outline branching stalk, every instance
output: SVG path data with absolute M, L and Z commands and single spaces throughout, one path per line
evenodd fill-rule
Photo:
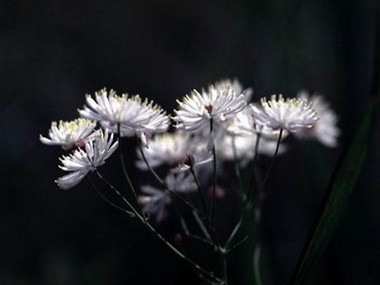
M 146 157 L 142 147 L 140 143 L 139 145 L 139 149 L 143 159 L 145 163 L 149 170 L 155 178 L 169 193 L 171 195 L 175 198 L 179 200 L 181 202 L 192 211 L 194 211 L 203 216 L 203 214 L 193 205 L 188 201 L 181 196 L 182 195 L 177 194 L 174 190 L 169 188 L 167 184 L 163 181 L 157 173 L 151 166 L 149 162 Z
M 149 223 L 144 216 L 140 214 L 138 210 L 110 183 L 97 171 L 96 172 L 101 180 L 102 179 L 116 194 L 120 196 L 133 213 L 138 220 L 145 226 L 161 241 L 171 250 L 178 256 L 184 260 L 189 264 L 201 274 L 205 276 L 209 279 L 220 284 L 225 283 L 220 278 L 216 277 L 213 273 L 208 271 L 192 260 L 180 251 L 168 241 Z
M 267 171 L 262 183 L 260 187 L 256 193 L 255 197 L 247 206 L 246 210 L 246 214 L 243 213 L 238 222 L 235 226 L 229 237 L 226 242 L 224 248 L 228 249 L 230 244 L 243 224 L 244 220 L 248 219 L 249 217 L 252 213 L 258 201 L 261 199 L 265 189 L 266 184 L 274 164 L 274 162 L 277 156 L 283 132 L 283 131 L 282 127 L 279 134 L 275 151 L 270 164 Z

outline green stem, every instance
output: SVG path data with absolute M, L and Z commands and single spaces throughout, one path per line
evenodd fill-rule
M 135 217 L 134 213 L 125 209 L 122 207 L 114 203 L 109 199 L 102 193 L 101 192 L 96 186 L 92 180 L 88 177 L 88 179 L 93 188 L 94 188 L 100 197 L 104 200 L 110 205 L 115 208 L 123 212 L 128 214 L 129 216 L 134 217 Z M 122 194 L 118 193 L 119 196 Z
M 260 267 L 261 246 L 258 242 L 255 247 L 255 249 L 253 259 L 254 274 L 255 278 L 256 285 L 261 285 L 263 284 L 262 281 Z
M 232 139 L 232 146 L 234 162 L 234 168 L 236 177 L 238 182 L 237 186 L 237 190 L 238 194 L 241 198 L 244 203 L 247 199 L 247 197 L 246 193 L 244 193 L 242 185 L 243 185 L 240 166 L 237 157 L 237 151 L 236 147 L 235 136 L 233 136 Z
M 204 196 L 202 192 L 200 184 L 196 174 L 194 170 L 193 165 L 190 165 L 190 171 L 193 177 L 196 184 L 199 196 L 200 196 L 203 209 L 204 213 L 204 217 L 205 216 L 207 220 L 208 218 L 208 213 L 206 201 Z
M 259 145 L 261 137 L 261 133 L 259 132 L 258 131 L 255 145 L 254 156 L 251 165 L 252 170 L 251 171 L 251 177 L 249 182 L 249 186 L 247 190 L 249 193 L 247 201 L 253 197 L 251 195 L 253 192 L 252 188 L 253 190 L 254 181 L 255 177 L 257 180 L 256 170 L 258 159 L 258 153 Z
M 136 203 L 138 203 L 138 199 L 137 194 L 134 187 L 132 182 L 128 174 L 127 169 L 125 163 L 124 154 L 122 148 L 122 141 L 120 131 L 120 122 L 117 127 L 118 130 L 117 135 L 118 142 L 119 146 L 119 152 L 120 160 L 124 176 L 128 184 L 128 185 L 132 192 Z
M 144 223 L 146 223 L 146 221 L 145 216 L 144 218 L 131 203 L 107 180 L 104 178 L 98 170 L 96 170 L 96 173 L 100 179 L 106 183 L 108 187 L 114 191 L 122 200 L 132 211 L 135 216 L 144 220 Z
M 217 176 L 216 151 L 213 135 L 213 120 L 211 117 L 210 122 L 210 139 L 212 139 L 212 145 L 213 165 L 213 180 L 212 197 L 211 216 L 212 229 L 213 228 L 215 227 L 215 218 L 216 198 L 216 192 Z
M 189 264 L 201 274 L 207 276 L 207 278 L 216 282 L 219 284 L 223 284 L 223 282 L 220 278 L 216 277 L 213 273 L 208 271 L 192 260 L 185 255 L 169 242 L 147 221 L 145 217 L 141 215 L 137 209 L 126 199 L 124 197 L 114 186 L 110 183 L 97 171 L 96 172 L 101 180 L 102 179 L 115 193 L 121 197 L 134 214 L 137 219 L 145 226 L 161 241 L 171 250 L 178 256 L 184 260 Z
M 151 166 L 149 162 L 146 157 L 142 147 L 140 143 L 139 145 L 139 149 L 143 159 L 149 170 L 155 178 L 169 193 L 171 195 L 175 198 L 179 200 L 181 202 L 191 210 L 196 212 L 202 216 L 204 215 L 194 206 L 188 201 L 178 194 L 172 189 L 170 189 L 166 183 L 161 179 L 157 173 Z
M 221 253 L 222 264 L 223 272 L 224 285 L 228 285 L 228 278 L 227 261 L 227 257 L 225 253 Z
M 193 215 L 195 220 L 200 228 L 204 235 L 208 240 L 212 241 L 211 235 L 210 234 L 208 230 L 205 226 L 204 224 L 197 213 L 196 212 L 192 212 Z
M 245 219 L 248 219 L 257 203 L 262 199 L 262 196 L 264 192 L 266 184 L 273 167 L 275 159 L 276 159 L 281 141 L 282 136 L 283 132 L 283 130 L 281 127 L 277 143 L 276 148 L 270 164 L 267 171 L 264 179 L 261 185 L 261 186 L 256 193 L 255 198 L 250 202 L 252 203 L 248 204 L 246 210 L 247 214 L 245 216 L 243 211 L 243 215 L 240 218 L 238 222 L 235 226 L 228 239 L 225 244 L 224 248 L 228 249 L 229 245 L 241 227 Z
M 260 199 L 263 197 L 261 197 L 263 193 L 270 174 L 272 170 L 274 163 L 275 160 L 278 154 L 280 144 L 283 133 L 283 128 L 281 128 L 279 134 L 276 146 L 275 152 L 272 158 L 271 162 L 264 178 L 261 186 L 257 192 L 255 196 L 255 198 L 252 202 L 251 210 L 249 211 L 252 211 L 252 209 L 255 205 L 258 202 L 256 201 Z

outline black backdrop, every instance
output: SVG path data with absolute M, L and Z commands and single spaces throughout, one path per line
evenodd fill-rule
M 188 267 L 137 224 L 108 206 L 84 183 L 69 191 L 60 191 L 52 181 L 62 173 L 57 168 L 59 149 L 45 147 L 37 140 L 40 133 L 46 134 L 52 120 L 70 120 L 77 117 L 77 108 L 84 104 L 84 95 L 106 87 L 152 99 L 169 111 L 175 107 L 175 100 L 194 88 L 199 88 L 225 77 L 238 77 L 245 87 L 254 87 L 255 99 L 275 93 L 293 97 L 300 88 L 323 93 L 338 113 L 343 134 L 339 143 L 344 146 L 351 134 L 364 103 L 369 94 L 374 66 L 376 23 L 376 3 L 364 1 L 292 0 L 240 1 L 178 0 L 156 1 L 0 1 L 0 171 L 0 284 L 198 284 L 199 280 Z M 278 178 L 287 181 L 282 184 L 274 182 L 273 187 L 278 189 L 267 199 L 264 211 L 263 232 L 273 284 L 285 284 L 290 275 L 310 226 L 323 190 L 341 149 L 329 150 L 313 145 L 311 151 L 293 151 L 278 166 Z M 378 274 L 380 228 L 378 208 L 380 204 L 378 163 L 380 154 L 376 147 L 378 132 L 374 136 L 365 170 L 344 217 L 322 260 L 314 284 L 377 284 Z M 231 264 L 231 283 L 239 279 L 239 266 Z M 314 191 L 308 193 L 303 190 L 304 183 L 312 183 Z M 162 230 L 170 236 L 172 229 L 169 222 Z M 132 143 L 126 150 L 131 158 L 135 154 Z M 293 179 L 305 176 L 308 168 L 309 179 Z

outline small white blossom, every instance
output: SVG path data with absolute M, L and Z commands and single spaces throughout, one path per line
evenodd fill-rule
M 169 128 L 169 118 L 162 109 L 151 101 L 145 100 L 143 102 L 139 95 L 129 97 L 127 94 L 117 95 L 115 91 L 111 90 L 108 93 L 106 89 L 103 89 L 95 93 L 95 100 L 90 95 L 86 95 L 86 102 L 88 106 L 84 106 L 84 109 L 79 110 L 79 114 L 83 117 L 98 121 L 101 123 L 102 127 L 112 132 L 117 133 L 118 129 L 118 125 L 120 125 L 120 133 L 122 137 L 136 136 L 140 138 L 144 145 L 147 145 L 147 140 L 154 134 L 164 132 Z
M 290 98 L 284 99 L 280 94 L 277 99 L 276 95 L 272 95 L 271 99 L 268 102 L 266 98 L 261 98 L 261 105 L 253 104 L 249 104 L 256 123 L 263 126 L 271 128 L 275 130 L 280 129 L 285 129 L 291 132 L 295 132 L 302 128 L 312 128 L 319 119 L 317 112 L 312 108 L 312 104 L 303 99 Z
M 195 90 L 192 91 L 190 95 L 186 95 L 183 101 L 176 100 L 179 106 L 179 109 L 174 111 L 176 115 L 173 119 L 176 123 L 175 127 L 189 131 L 201 130 L 205 125 L 208 126 L 211 119 L 217 123 L 222 123 L 244 109 L 246 105 L 245 96 L 242 94 L 236 95 L 235 91 L 230 85 L 219 89 L 210 86 L 207 92 L 202 90 L 202 94 Z
M 177 131 L 173 133 L 158 134 L 150 141 L 149 148 L 143 149 L 146 159 L 151 167 L 156 167 L 165 164 L 171 167 L 176 167 L 174 171 L 181 171 L 188 170 L 190 167 L 189 163 L 191 162 L 193 167 L 205 164 L 212 161 L 212 155 L 207 148 L 207 141 L 203 140 L 202 137 L 191 135 L 182 131 Z M 138 149 L 138 160 L 136 163 L 137 167 L 144 170 L 149 169 Z
M 98 167 L 104 164 L 106 159 L 117 149 L 118 143 L 113 141 L 113 135 L 106 132 L 99 131 L 96 137 L 86 142 L 83 149 L 81 148 L 76 149 L 73 153 L 67 156 L 63 156 L 60 160 L 62 165 L 58 166 L 63 170 L 71 173 L 63 176 L 57 179 L 56 182 L 61 189 L 68 189 L 77 185 L 90 171 L 94 171 Z
M 318 112 L 320 118 L 316 124 L 312 128 L 304 129 L 296 133 L 296 137 L 303 139 L 316 139 L 328 147 L 337 147 L 337 140 L 339 136 L 340 132 L 339 128 L 337 127 L 337 123 L 338 119 L 335 113 L 321 95 L 314 95 L 309 98 L 309 93 L 303 91 L 298 94 L 298 98 L 310 100 L 313 104 L 313 108 Z
M 253 89 L 251 88 L 244 89 L 242 85 L 239 81 L 239 80 L 235 78 L 236 79 L 230 80 L 232 79 L 223 79 L 214 83 L 215 90 L 216 89 L 222 89 L 228 87 L 226 86 L 231 86 L 235 91 L 236 94 L 244 94 L 246 102 L 249 102 L 251 99 L 253 93 Z
M 168 133 L 160 134 L 156 135 L 149 143 L 149 148 L 144 149 L 145 156 L 151 167 L 156 167 L 163 164 L 167 164 L 170 166 L 175 166 L 182 162 L 185 158 L 187 154 L 192 153 L 195 146 L 194 143 L 194 139 L 191 138 L 189 134 L 181 131 L 177 131 L 173 133 Z M 139 159 L 136 164 L 140 169 L 147 169 L 147 166 L 141 155 L 140 151 L 137 151 L 138 157 Z
M 242 112 L 239 112 L 236 116 L 229 120 L 226 129 L 227 133 L 235 135 L 244 135 L 256 133 L 255 124 L 255 122 L 252 114 L 249 108 L 245 108 Z
M 229 121 L 226 128 L 227 134 L 232 135 L 243 136 L 247 136 L 260 134 L 261 138 L 269 140 L 273 140 L 277 141 L 279 134 L 280 130 L 275 130 L 266 126 L 258 125 L 255 121 L 250 108 L 245 108 L 242 112 L 238 113 L 235 117 L 230 120 Z M 287 130 L 283 130 L 282 136 L 281 138 L 282 140 L 286 138 L 288 134 Z
M 168 212 L 168 208 L 172 202 L 172 198 L 170 193 L 166 190 L 164 190 L 147 185 L 140 188 L 143 195 L 139 196 L 139 201 L 143 206 L 143 211 L 155 217 L 155 221 L 159 223 L 167 217 Z M 168 188 L 175 192 L 180 193 L 184 193 L 191 192 L 196 190 L 196 186 L 194 182 L 190 176 L 184 173 L 176 173 L 170 172 L 166 178 L 165 177 L 165 182 Z
M 43 144 L 52 145 L 59 145 L 65 150 L 71 149 L 76 146 L 83 146 L 86 140 L 90 139 L 93 133 L 92 132 L 96 125 L 96 122 L 84 118 L 80 118 L 72 121 L 66 121 L 52 122 L 51 127 L 49 131 L 49 138 L 44 137 L 40 134 L 40 140 Z

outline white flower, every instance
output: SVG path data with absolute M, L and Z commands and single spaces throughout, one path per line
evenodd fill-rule
M 316 139 L 328 147 L 337 147 L 337 140 L 339 136 L 340 132 L 339 128 L 337 127 L 337 123 L 338 119 L 334 111 L 330 108 L 329 104 L 325 101 L 321 95 L 314 95 L 309 98 L 309 93 L 303 91 L 298 94 L 298 98 L 310 100 L 313 104 L 313 108 L 318 112 L 320 118 L 316 124 L 312 128 L 304 129 L 296 133 L 296 136 L 302 139 Z
M 176 123 L 175 127 L 189 131 L 194 131 L 202 129 L 206 125 L 208 125 L 211 119 L 217 123 L 221 123 L 232 117 L 237 113 L 244 109 L 246 105 L 245 96 L 242 94 L 236 95 L 234 89 L 230 86 L 224 87 L 220 89 L 217 89 L 210 85 L 208 92 L 202 91 L 202 94 L 195 90 L 192 91 L 190 95 L 186 95 L 183 101 L 176 100 L 179 106 L 179 109 L 174 111 L 176 115 L 173 119 Z
M 231 86 L 235 91 L 236 94 L 244 94 L 246 102 L 249 102 L 251 99 L 253 93 L 253 89 L 251 88 L 244 89 L 242 85 L 239 81 L 239 80 L 235 78 L 236 79 L 230 80 L 232 79 L 223 79 L 214 83 L 215 90 L 216 89 L 222 89 L 228 87 L 226 86 Z
M 106 89 L 103 89 L 95 93 L 95 100 L 90 95 L 86 95 L 86 102 L 88 106 L 84 106 L 84 110 L 79 110 L 79 114 L 83 117 L 98 121 L 101 123 L 102 127 L 111 131 L 112 132 L 117 133 L 119 123 L 120 125 L 120 133 L 122 137 L 137 135 L 146 146 L 147 140 L 154 134 L 164 132 L 169 128 L 169 118 L 162 109 L 151 101 L 145 100 L 143 102 L 139 95 L 136 95 L 131 97 L 126 94 L 118 96 L 115 91 L 111 90 L 108 93 Z
M 249 108 L 245 108 L 244 110 L 240 112 L 234 117 L 228 121 L 228 124 L 226 124 L 226 129 L 227 133 L 237 135 L 243 135 L 252 134 L 256 132 L 255 127 L 255 122 L 252 114 Z
M 175 172 L 187 170 L 190 168 L 189 162 L 194 167 L 205 164 L 212 161 L 212 155 L 207 148 L 207 141 L 202 140 L 202 138 L 198 136 L 193 136 L 181 131 L 177 131 L 173 133 L 158 134 L 150 141 L 149 148 L 143 150 L 146 158 L 151 167 L 156 167 L 165 164 L 171 167 L 176 167 Z M 148 168 L 139 150 L 137 153 L 139 159 L 136 164 L 138 168 L 146 170 Z
M 40 134 L 40 140 L 43 144 L 52 145 L 60 145 L 63 149 L 67 150 L 72 148 L 75 146 L 83 146 L 86 140 L 91 138 L 92 132 L 96 125 L 96 122 L 86 119 L 81 118 L 71 121 L 66 121 L 52 122 L 51 127 L 49 131 L 49 138 L 44 137 Z
M 83 149 L 79 148 L 77 149 L 71 154 L 67 156 L 63 156 L 60 160 L 62 165 L 58 166 L 63 170 L 71 173 L 63 176 L 57 179 L 56 182 L 61 189 L 68 189 L 77 185 L 90 171 L 94 171 L 97 167 L 103 165 L 105 161 L 117 148 L 118 144 L 117 142 L 113 143 L 113 135 L 106 132 L 99 131 L 96 137 L 86 142 Z
M 250 108 L 245 108 L 242 112 L 238 113 L 235 117 L 230 120 L 229 121 L 226 128 L 227 134 L 231 135 L 244 136 L 255 135 L 260 133 L 261 138 L 272 140 L 277 140 L 279 135 L 280 130 L 275 130 L 271 128 L 262 125 L 258 125 L 255 121 Z M 283 130 L 282 136 L 282 140 L 286 138 L 288 134 L 287 130 Z
M 263 126 L 271 128 L 275 130 L 280 129 L 285 129 L 291 132 L 295 132 L 302 128 L 312 128 L 318 120 L 318 113 L 312 108 L 312 104 L 303 99 L 290 98 L 284 99 L 280 94 L 277 99 L 275 94 L 271 98 L 268 102 L 265 97 L 261 99 L 261 106 L 254 104 L 249 104 L 256 123 Z
M 172 198 L 170 192 L 166 190 L 163 190 L 147 185 L 140 188 L 143 195 L 139 196 L 139 201 L 143 206 L 143 211 L 154 216 L 157 223 L 165 219 L 168 213 L 168 207 L 172 202 Z M 170 172 L 165 179 L 165 183 L 170 190 L 179 193 L 184 193 L 191 192 L 196 190 L 196 186 L 192 178 L 188 175 L 184 173 L 176 173 Z
M 194 141 L 189 134 L 181 131 L 177 131 L 173 133 L 168 133 L 160 134 L 156 135 L 149 143 L 149 148 L 144 149 L 145 156 L 149 163 L 151 167 L 156 167 L 163 164 L 167 164 L 170 166 L 175 166 L 182 162 L 185 158 L 187 154 L 192 153 L 194 148 Z M 140 151 L 137 151 L 138 157 L 139 159 L 136 164 L 140 169 L 147 169 L 147 166 L 141 155 Z

